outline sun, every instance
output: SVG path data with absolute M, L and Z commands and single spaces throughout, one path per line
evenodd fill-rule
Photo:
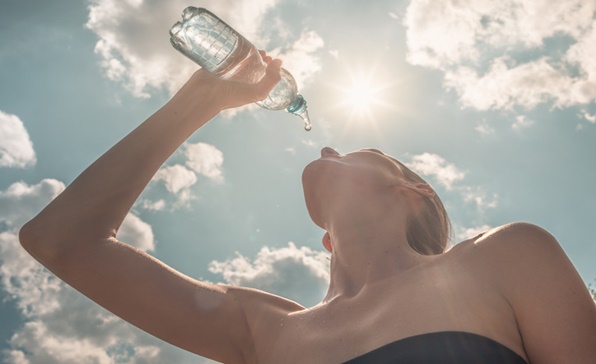
M 337 124 L 342 126 L 341 131 L 346 134 L 362 133 L 362 135 L 374 135 L 381 140 L 385 137 L 388 122 L 393 125 L 401 123 L 400 116 L 412 112 L 403 99 L 412 88 L 410 76 L 398 67 L 391 66 L 388 60 L 380 56 L 376 57 L 368 55 L 366 60 L 361 61 L 352 58 L 348 60 L 338 59 L 337 68 L 326 83 L 330 89 L 328 107 L 331 117 Z
M 337 108 L 341 109 L 351 123 L 368 125 L 376 123 L 376 116 L 379 111 L 387 107 L 388 103 L 385 99 L 389 98 L 387 93 L 391 86 L 377 75 L 373 70 L 369 68 L 359 72 L 348 70 L 348 74 L 344 81 L 344 84 L 336 86 L 338 99 Z
M 374 106 L 380 102 L 378 94 L 379 90 L 374 85 L 370 78 L 359 75 L 351 80 L 351 85 L 344 90 L 344 101 L 346 105 L 349 105 L 353 112 L 361 116 L 365 114 L 370 114 Z

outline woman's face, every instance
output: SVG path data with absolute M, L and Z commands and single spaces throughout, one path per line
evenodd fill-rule
M 360 204 L 373 202 L 376 197 L 391 190 L 387 187 L 396 186 L 405 181 L 405 177 L 399 166 L 382 152 L 376 149 L 362 149 L 343 155 L 328 147 L 321 149 L 321 157 L 307 165 L 303 172 L 302 178 L 306 204 L 311 217 L 316 224 L 323 227 L 324 215 L 332 206 L 346 208 L 356 207 Z

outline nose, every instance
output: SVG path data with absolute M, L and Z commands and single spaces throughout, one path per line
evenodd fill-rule
M 340 155 L 338 152 L 333 149 L 329 147 L 324 147 L 321 151 L 321 157 L 330 156 L 334 156 L 339 157 Z

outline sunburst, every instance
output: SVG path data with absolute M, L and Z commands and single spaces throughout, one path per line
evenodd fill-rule
M 377 118 L 379 111 L 386 111 L 386 109 L 392 107 L 389 101 L 392 97 L 391 90 L 395 83 L 393 82 L 389 83 L 376 72 L 376 67 L 368 67 L 364 70 L 360 71 L 353 71 L 348 67 L 344 85 L 336 85 L 338 100 L 336 106 L 347 119 L 349 125 L 354 126 L 359 125 L 371 127 L 378 129 Z

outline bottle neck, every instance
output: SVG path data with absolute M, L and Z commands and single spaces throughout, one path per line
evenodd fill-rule
M 306 101 L 301 94 L 297 94 L 296 98 L 292 104 L 286 109 L 286 111 L 292 114 L 298 115 L 302 114 L 306 111 L 307 105 Z

